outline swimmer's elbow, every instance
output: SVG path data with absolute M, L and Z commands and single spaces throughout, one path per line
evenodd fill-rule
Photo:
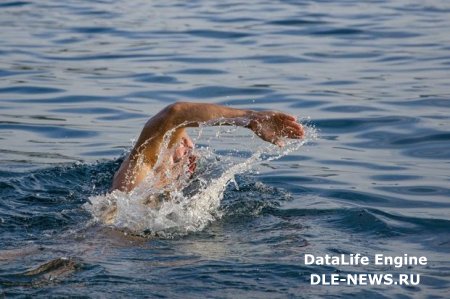
M 176 116 L 180 114 L 182 114 L 186 111 L 187 107 L 190 103 L 186 102 L 182 102 L 180 101 L 169 105 L 164 109 L 168 115 L 172 116 Z
M 184 124 L 184 123 L 192 121 L 190 114 L 190 110 L 194 109 L 194 104 L 192 103 L 179 101 L 169 105 L 163 110 L 164 112 L 164 117 L 165 121 L 169 122 L 169 127 L 176 127 Z
M 163 134 L 167 131 L 177 126 L 183 122 L 182 120 L 184 116 L 186 109 L 186 102 L 176 102 L 175 103 L 168 105 L 157 114 L 153 117 L 148 120 L 144 127 L 143 132 L 145 135 L 145 140 L 149 139 L 156 131 Z

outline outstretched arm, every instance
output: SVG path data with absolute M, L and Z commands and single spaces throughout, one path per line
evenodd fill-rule
M 303 137 L 303 129 L 301 125 L 297 123 L 295 117 L 280 112 L 268 111 L 256 111 L 236 109 L 213 104 L 182 102 L 169 105 L 153 117 L 147 121 L 134 147 L 117 172 L 114 177 L 112 189 L 119 189 L 125 191 L 129 191 L 145 178 L 148 173 L 154 166 L 158 158 L 159 151 L 165 135 L 169 130 L 174 130 L 169 143 L 169 147 L 176 143 L 185 134 L 184 127 L 195 127 L 201 124 L 214 125 L 236 125 L 246 127 L 250 129 L 257 135 L 264 140 L 270 142 L 279 146 L 283 146 L 283 138 L 294 138 L 298 139 Z

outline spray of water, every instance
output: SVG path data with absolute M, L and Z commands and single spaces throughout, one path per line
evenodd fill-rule
M 266 143 L 254 141 L 248 142 L 248 136 L 244 139 L 239 133 L 237 127 L 214 127 L 215 133 L 210 136 L 203 136 L 204 127 L 197 128 L 198 133 L 194 140 L 199 143 L 206 140 L 206 144 L 195 149 L 196 154 L 199 158 L 196 174 L 192 176 L 184 169 L 177 169 L 175 176 L 172 169 L 161 169 L 167 156 L 172 154 L 168 146 L 168 138 L 162 143 L 160 155 L 154 169 L 159 169 L 157 173 L 153 172 L 137 187 L 128 193 L 117 190 L 103 195 L 91 196 L 84 206 L 93 216 L 96 221 L 135 234 L 154 234 L 167 237 L 184 234 L 201 230 L 211 222 L 220 218 L 222 214 L 219 208 L 227 185 L 232 182 L 236 184 L 234 176 L 247 172 L 260 163 L 278 159 L 292 152 L 296 151 L 306 143 L 317 138 L 317 131 L 311 126 L 305 126 L 305 138 L 301 140 L 288 140 L 283 148 Z M 234 149 L 229 155 L 220 154 L 211 144 L 220 139 L 222 145 L 231 139 L 245 145 L 245 152 Z M 160 185 L 163 179 L 172 179 L 168 184 Z M 189 163 L 180 163 L 181 166 Z

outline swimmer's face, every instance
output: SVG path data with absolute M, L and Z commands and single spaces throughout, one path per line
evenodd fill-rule
M 181 138 L 180 142 L 177 147 L 176 147 L 172 158 L 174 163 L 186 163 L 188 164 L 187 168 L 190 174 L 193 174 L 196 168 L 196 163 L 197 157 L 193 154 L 194 144 L 187 134 L 184 134 Z

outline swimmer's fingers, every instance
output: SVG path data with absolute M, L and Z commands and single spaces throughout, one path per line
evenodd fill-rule
M 297 122 L 295 121 L 297 120 L 295 116 L 289 114 L 281 113 L 280 113 L 281 115 L 285 120 Z
M 299 139 L 303 138 L 304 134 L 304 130 L 301 124 L 299 124 L 295 122 L 291 122 L 286 124 L 285 124 L 280 133 L 282 137 L 292 138 L 295 139 Z
M 296 130 L 292 129 L 287 129 L 287 128 L 283 130 L 283 133 L 276 137 L 271 140 L 270 142 L 280 147 L 284 147 L 285 146 L 285 142 L 284 139 L 286 138 L 295 139 L 299 139 L 303 138 L 303 132 L 297 132 Z
M 259 112 L 254 115 L 250 122 L 249 128 L 253 130 L 260 138 L 268 142 L 272 143 L 281 147 L 285 144 L 282 138 L 289 138 L 298 139 L 302 138 L 304 134 L 303 127 L 297 123 L 295 117 L 281 112 L 266 111 L 264 112 Z
M 284 147 L 285 146 L 285 142 L 280 138 L 278 138 L 272 142 L 274 144 L 280 147 Z

